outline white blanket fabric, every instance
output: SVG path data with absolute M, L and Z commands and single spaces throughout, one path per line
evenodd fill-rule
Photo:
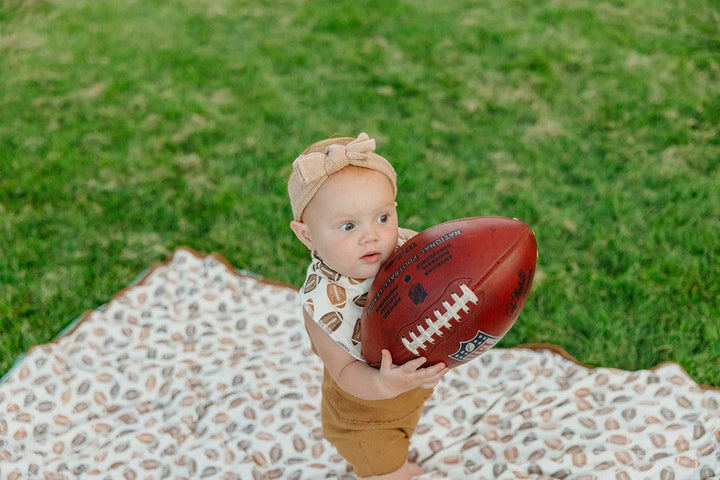
M 202 479 L 355 479 L 347 464 L 322 437 L 319 415 L 321 363 L 311 352 L 301 320 L 297 290 L 240 274 L 219 257 L 179 248 L 167 262 L 154 268 L 139 282 L 119 293 L 107 305 L 83 316 L 73 329 L 52 343 L 32 348 L 0 385 L 0 478 Z M 449 372 L 428 402 L 412 443 L 411 457 L 428 471 L 421 479 L 704 479 L 720 477 L 720 390 L 700 387 L 675 363 L 635 372 L 581 366 L 554 348 L 493 349 L 477 360 Z

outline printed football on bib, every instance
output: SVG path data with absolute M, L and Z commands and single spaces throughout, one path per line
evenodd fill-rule
M 492 348 L 511 328 L 520 314 L 531 287 L 537 258 L 537 246 L 534 233 L 526 224 L 516 219 L 500 217 L 477 217 L 446 222 L 427 229 L 408 240 L 383 266 L 371 286 L 361 321 L 361 341 L 363 355 L 370 366 L 380 367 L 382 349 L 388 349 L 397 365 L 418 357 L 427 357 L 427 366 L 443 362 L 450 368 L 467 363 Z

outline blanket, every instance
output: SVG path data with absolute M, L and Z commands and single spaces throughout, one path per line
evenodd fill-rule
M 319 415 L 321 362 L 311 351 L 300 315 L 297 289 L 238 272 L 220 257 L 180 248 L 166 262 L 149 270 L 141 280 L 115 295 L 106 305 L 86 314 L 54 342 L 32 348 L 0 382 L 0 478 L 200 479 L 354 479 L 352 469 L 323 438 Z M 419 479 L 704 479 L 720 477 L 720 390 L 697 385 L 677 364 L 665 364 L 650 370 L 631 371 L 583 366 L 555 346 L 539 345 L 496 349 L 446 375 L 427 403 L 412 442 L 410 457 L 427 470 Z

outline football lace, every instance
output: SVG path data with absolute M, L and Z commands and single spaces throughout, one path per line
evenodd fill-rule
M 435 344 L 435 338 L 444 336 L 441 328 L 452 329 L 451 320 L 459 321 L 461 312 L 468 313 L 470 310 L 468 303 L 478 304 L 479 300 L 472 290 L 464 284 L 459 284 L 461 296 L 454 292 L 451 294 L 452 302 L 446 301 L 441 302 L 445 310 L 442 314 L 439 310 L 434 310 L 434 320 L 428 317 L 425 318 L 426 327 L 417 323 L 417 333 L 412 330 L 409 333 L 410 341 L 403 335 L 402 342 L 406 349 L 415 355 L 420 355 L 419 350 L 426 350 L 429 344 Z

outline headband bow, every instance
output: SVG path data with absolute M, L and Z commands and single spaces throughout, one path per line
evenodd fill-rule
M 303 184 L 310 184 L 324 177 L 332 174 L 350 165 L 363 166 L 364 162 L 370 161 L 376 146 L 375 140 L 370 138 L 366 133 L 361 133 L 356 139 L 346 145 L 329 145 L 324 153 L 317 152 L 301 155 L 294 161 L 293 167 Z

